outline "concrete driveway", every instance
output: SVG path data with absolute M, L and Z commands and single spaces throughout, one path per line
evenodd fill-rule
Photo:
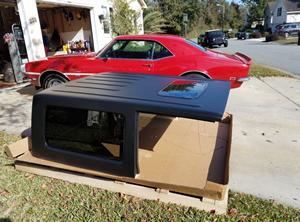
M 261 79 L 253 78 L 248 82 L 244 83 L 241 88 L 231 90 L 227 106 L 225 110 L 233 115 L 233 127 L 232 146 L 230 168 L 230 181 L 229 188 L 235 191 L 247 193 L 266 199 L 275 199 L 275 202 L 300 208 L 300 164 L 299 160 L 300 152 L 300 135 L 299 131 L 300 127 L 300 80 L 292 78 L 269 77 Z M 36 92 L 34 86 L 23 85 L 13 89 L 5 89 L 0 91 L 1 108 L 0 111 L 0 129 L 7 132 L 19 134 L 31 126 L 31 105 L 32 97 Z

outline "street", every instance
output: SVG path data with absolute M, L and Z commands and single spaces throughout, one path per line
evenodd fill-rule
M 221 46 L 219 47 L 213 47 L 213 51 L 214 50 L 231 54 L 238 52 L 242 53 L 246 55 L 251 58 L 254 63 L 260 64 L 268 67 L 273 68 L 292 75 L 297 78 L 300 78 L 300 65 L 299 61 L 300 57 L 300 46 L 296 45 L 288 44 L 281 44 L 269 42 L 264 42 L 264 39 L 239 40 L 233 38 L 229 40 L 228 47 Z

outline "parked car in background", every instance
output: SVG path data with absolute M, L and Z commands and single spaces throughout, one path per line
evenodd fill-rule
M 289 24 L 285 24 L 278 26 L 276 30 L 275 29 L 275 33 L 283 33 L 286 38 L 290 37 L 291 36 L 298 36 L 298 34 L 300 31 L 300 24 L 298 23 L 291 23 Z
M 202 42 L 203 43 L 204 42 L 205 34 L 200 34 L 198 38 L 198 43 L 200 46 Z
M 201 46 L 194 42 L 178 36 L 166 35 L 133 35 L 131 36 L 119 36 L 115 38 L 103 49 L 96 53 L 70 54 L 53 56 L 24 64 L 21 68 L 23 75 L 31 80 L 31 83 L 37 87 L 47 88 L 90 75 L 106 72 L 112 72 L 133 73 L 156 74 L 160 75 L 185 76 L 213 79 L 225 80 L 231 82 L 231 88 L 238 88 L 244 81 L 249 80 L 248 74 L 251 62 L 251 59 L 240 53 L 236 53 L 232 55 L 211 51 Z M 109 84 L 109 77 L 106 84 Z
M 224 34 L 222 31 L 217 29 L 218 30 L 209 30 L 205 32 L 204 37 L 200 37 L 201 35 L 198 37 L 198 44 L 200 44 L 202 46 L 211 48 L 212 46 L 217 45 L 219 46 L 224 45 L 224 47 L 227 47 L 228 45 L 228 39 Z M 200 40 L 199 42 L 199 38 L 200 38 Z

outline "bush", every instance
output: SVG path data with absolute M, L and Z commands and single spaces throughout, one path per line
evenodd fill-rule
M 270 33 L 267 31 L 265 31 L 262 35 L 262 37 L 267 37 Z
M 257 32 L 253 32 L 252 34 L 251 32 L 251 38 L 261 38 L 261 36 L 262 38 L 261 33 Z
M 279 35 L 276 33 L 272 34 L 268 34 L 270 35 L 266 36 L 266 42 L 275 41 L 279 40 Z
M 228 35 L 229 38 L 234 38 L 235 36 L 236 35 L 232 32 L 231 31 Z

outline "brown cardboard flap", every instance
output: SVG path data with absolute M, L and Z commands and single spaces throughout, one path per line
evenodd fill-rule
M 5 151 L 9 158 L 13 159 L 14 158 L 23 154 L 28 151 L 30 146 L 29 145 L 29 141 L 31 144 L 31 140 L 27 137 L 27 138 L 22 139 L 8 146 L 5 146 Z

